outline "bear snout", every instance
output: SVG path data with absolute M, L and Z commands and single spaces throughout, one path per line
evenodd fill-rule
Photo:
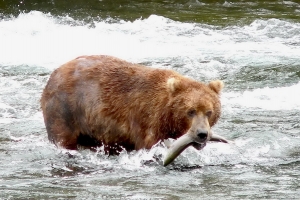
M 207 140 L 208 136 L 208 131 L 207 130 L 199 129 L 198 129 L 196 134 L 198 138 L 198 140 L 199 138 L 201 142 L 203 142 Z

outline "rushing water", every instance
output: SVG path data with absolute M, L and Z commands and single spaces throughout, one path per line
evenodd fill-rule
M 67 4 L 57 0 L 29 3 L 25 0 L 14 3 L 0 2 L 0 199 L 300 199 L 300 4 L 295 1 L 187 1 L 183 3 L 179 1 L 132 1 L 125 3 L 121 1 L 76 1 Z M 149 150 L 142 150 L 135 152 L 122 152 L 120 156 L 106 156 L 100 148 L 98 153 L 87 150 L 71 151 L 57 148 L 48 141 L 39 103 L 41 93 L 52 71 L 60 65 L 78 56 L 92 54 L 108 54 L 130 61 L 154 67 L 172 69 L 197 80 L 207 82 L 214 79 L 222 79 L 226 85 L 221 97 L 223 110 L 221 118 L 213 131 L 233 141 L 231 144 L 210 143 L 201 151 L 189 148 L 166 168 L 161 165 L 167 148 L 160 144 Z

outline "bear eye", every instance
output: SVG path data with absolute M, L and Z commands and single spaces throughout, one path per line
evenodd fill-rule
M 194 109 L 190 109 L 188 112 L 188 116 L 193 117 L 197 114 L 197 111 Z
M 211 117 L 212 113 L 212 111 L 210 110 L 206 112 L 206 115 L 209 119 Z

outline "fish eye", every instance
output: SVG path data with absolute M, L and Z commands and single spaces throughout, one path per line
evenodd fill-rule
M 189 117 L 194 117 L 197 113 L 198 112 L 194 109 L 190 109 L 187 114 L 188 114 Z
M 205 115 L 209 118 L 211 117 L 212 113 L 212 111 L 210 110 L 208 111 L 207 111 Z

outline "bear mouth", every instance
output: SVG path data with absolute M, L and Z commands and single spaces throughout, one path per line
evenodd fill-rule
M 201 143 L 193 142 L 191 144 L 195 149 L 200 150 L 204 148 L 206 145 L 206 141 L 205 143 Z

